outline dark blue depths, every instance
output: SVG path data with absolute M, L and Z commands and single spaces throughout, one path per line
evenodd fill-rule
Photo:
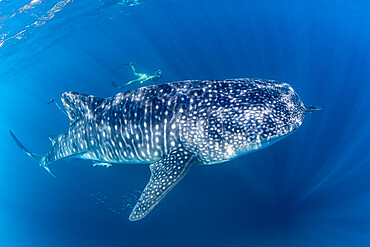
M 7 246 L 292 246 L 368 246 L 370 239 L 370 156 L 368 152 L 370 116 L 368 106 L 370 102 L 370 32 L 370 5 L 365 1 L 221 1 L 169 1 L 154 0 L 130 7 L 118 5 L 116 1 L 64 1 L 63 8 L 52 16 L 46 13 L 59 1 L 41 3 L 21 12 L 20 8 L 29 2 L 23 0 L 16 3 L 1 2 L 2 18 L 1 39 L 5 41 L 0 49 L 1 62 L 0 67 L 1 156 L 0 177 L 0 246 Z M 59 99 L 64 91 L 77 91 L 102 97 L 108 97 L 118 93 L 110 82 L 123 83 L 133 79 L 130 69 L 124 66 L 113 72 L 114 68 L 124 62 L 133 62 L 138 70 L 151 74 L 160 68 L 164 76 L 158 83 L 190 79 L 220 79 L 248 77 L 270 79 L 287 82 L 297 91 L 303 102 L 321 107 L 322 111 L 307 116 L 302 126 L 289 137 L 263 150 L 218 166 L 195 167 L 189 173 L 145 219 L 134 223 L 127 220 L 130 210 L 114 213 L 114 205 L 122 205 L 123 197 L 143 188 L 150 175 L 148 166 L 133 166 L 93 167 L 90 161 L 73 160 L 56 162 L 51 168 L 58 178 L 53 178 L 22 153 L 11 140 L 7 130 L 12 129 L 32 151 L 44 153 L 51 147 L 47 135 L 62 133 L 69 124 L 68 118 L 54 106 L 46 103 L 52 98 Z M 44 17 L 45 24 L 26 26 L 35 22 L 34 15 Z M 98 203 L 92 194 L 104 194 L 104 203 Z M 131 84 L 129 89 L 140 86 Z M 16 17 L 9 18 L 16 11 Z

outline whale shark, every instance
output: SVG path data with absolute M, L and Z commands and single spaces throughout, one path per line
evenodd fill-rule
M 302 123 L 306 114 L 319 109 L 314 107 L 305 107 L 298 95 L 289 84 L 271 80 L 242 78 L 244 79 L 212 80 L 189 80 L 148 86 L 121 93 L 109 98 L 102 98 L 75 92 L 66 92 L 60 97 L 70 121 L 69 128 L 62 134 L 48 137 L 52 144 L 50 151 L 43 155 L 29 152 L 10 130 L 11 135 L 18 146 L 50 173 L 49 165 L 58 160 L 69 158 L 91 159 L 95 165 L 110 166 L 114 164 L 148 164 L 151 172 L 149 181 L 140 196 L 129 217 L 129 221 L 136 221 L 145 217 L 190 170 L 193 166 L 220 164 L 267 147 L 294 132 Z

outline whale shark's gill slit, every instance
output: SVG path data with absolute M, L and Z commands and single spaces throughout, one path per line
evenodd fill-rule
M 149 182 L 146 186 L 134 208 L 131 213 L 129 219 L 131 221 L 136 221 L 141 219 L 147 215 L 165 196 L 183 177 L 187 174 L 191 167 L 199 163 L 194 154 L 182 149 L 177 149 L 179 150 L 174 150 L 166 155 L 163 159 L 157 162 L 150 165 L 151 175 Z

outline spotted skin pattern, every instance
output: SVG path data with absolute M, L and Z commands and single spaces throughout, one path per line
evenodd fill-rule
M 62 101 L 71 121 L 69 129 L 61 135 L 50 137 L 53 146 L 49 152 L 42 157 L 40 165 L 47 168 L 49 164 L 61 159 L 74 157 L 93 160 L 96 164 L 107 165 L 114 163 L 150 163 L 151 176 L 149 181 L 131 214 L 129 219 L 133 221 L 143 219 L 159 202 L 187 173 L 192 166 L 218 164 L 266 147 L 286 136 L 298 128 L 302 124 L 306 109 L 292 87 L 285 83 L 259 79 L 233 79 L 225 80 L 184 81 L 145 87 L 118 94 L 113 97 L 104 99 L 68 91 L 62 95 Z

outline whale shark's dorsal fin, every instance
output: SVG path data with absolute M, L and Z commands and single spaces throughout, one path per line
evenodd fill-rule
M 177 149 L 179 150 L 174 150 L 166 155 L 163 159 L 154 163 L 150 165 L 151 175 L 149 183 L 147 184 L 138 201 L 132 211 L 129 218 L 130 221 L 136 221 L 141 219 L 147 215 L 165 196 L 183 177 L 187 174 L 191 167 L 195 165 L 199 162 L 195 155 L 183 149 Z
M 86 116 L 91 116 L 90 114 L 94 113 L 95 109 L 101 105 L 104 100 L 104 99 L 89 95 L 77 93 L 75 92 L 66 92 L 62 95 L 61 99 L 65 108 L 69 118 L 70 118 L 71 124 L 80 119 Z

